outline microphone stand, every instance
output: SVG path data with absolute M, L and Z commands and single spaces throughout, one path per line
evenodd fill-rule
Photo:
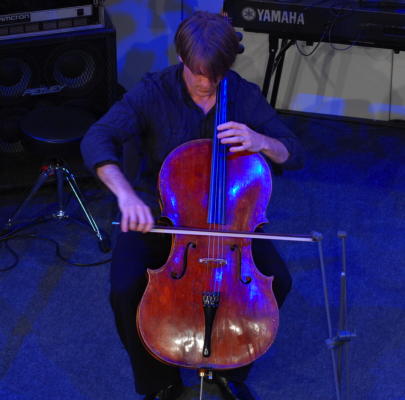
M 336 389 L 337 399 L 349 399 L 350 394 L 349 387 L 349 362 L 348 358 L 349 352 L 349 342 L 357 336 L 352 332 L 348 331 L 347 324 L 347 285 L 346 262 L 346 242 L 347 234 L 343 231 L 339 231 L 337 235 L 341 240 L 342 246 L 342 268 L 340 276 L 340 289 L 339 312 L 339 325 L 337 335 L 332 338 L 331 327 L 329 330 L 329 338 L 325 341 L 328 348 L 330 349 L 334 365 L 335 385 Z M 335 353 L 337 353 L 337 363 L 335 359 Z M 343 377 L 343 373 L 346 372 L 344 379 Z

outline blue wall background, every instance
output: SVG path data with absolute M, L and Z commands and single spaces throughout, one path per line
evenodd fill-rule
M 188 16 L 195 10 L 205 10 L 218 13 L 222 7 L 222 2 L 213 0 L 166 0 L 108 0 L 105 4 L 117 31 L 117 50 L 118 74 L 120 83 L 127 89 L 134 85 L 146 72 L 159 70 L 177 61 L 173 41 L 174 35 L 178 25 L 182 19 Z

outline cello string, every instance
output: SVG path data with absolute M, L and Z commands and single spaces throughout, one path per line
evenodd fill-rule
M 217 199 L 216 191 L 217 183 L 217 175 L 218 167 L 217 163 L 218 157 L 217 151 L 218 149 L 217 136 L 216 138 L 217 131 L 216 127 L 218 126 L 219 122 L 219 114 L 220 104 L 219 100 L 220 94 L 219 85 L 217 89 L 216 96 L 216 107 L 215 114 L 214 133 L 212 141 L 212 145 L 211 180 L 213 183 L 210 187 L 210 202 L 213 203 L 213 210 L 210 206 L 211 212 L 209 217 L 210 219 L 209 229 L 215 229 L 215 223 L 217 212 Z M 209 269 L 208 274 L 207 274 L 210 278 L 210 286 L 209 290 L 216 290 L 216 282 L 214 278 L 214 287 L 212 287 L 213 275 L 213 267 L 209 265 L 214 265 L 214 263 L 207 262 L 206 264 Z M 214 258 L 215 254 L 215 238 L 212 239 L 210 238 L 208 246 L 208 259 Z
M 223 84 L 222 80 L 218 86 L 217 93 L 216 125 L 214 130 L 216 151 L 215 167 L 215 190 L 214 188 L 215 196 L 215 229 L 217 229 L 220 222 L 220 217 L 221 213 L 219 201 L 219 192 L 220 166 L 221 146 L 220 141 L 217 137 L 217 126 L 221 123 L 222 93 L 222 88 Z M 217 271 L 218 265 L 215 263 L 213 263 L 212 273 L 214 277 L 214 292 L 218 292 L 218 280 Z M 214 252 L 213 257 L 218 258 L 220 254 L 218 250 L 219 237 L 214 240 Z
M 218 170 L 217 168 L 218 177 L 216 189 L 217 195 L 218 218 L 217 219 L 219 230 L 223 230 L 224 218 L 225 218 L 224 201 L 224 175 L 225 171 L 224 167 L 225 155 L 225 146 L 217 138 L 218 152 Z M 218 123 L 221 124 L 225 122 L 226 108 L 226 102 L 227 82 L 226 78 L 223 78 L 219 86 L 218 111 Z M 222 282 L 223 264 L 221 260 L 216 266 L 215 274 L 216 274 L 215 286 L 215 291 L 219 292 Z M 224 261 L 224 239 L 219 237 L 218 236 L 217 245 L 217 257 Z
M 222 229 L 223 231 L 226 223 L 225 218 L 225 211 L 226 179 L 226 145 L 220 144 L 221 154 L 221 165 L 220 169 L 221 173 L 220 192 L 220 196 L 219 200 L 221 203 L 221 215 Z M 227 78 L 225 77 L 222 81 L 221 93 L 220 100 L 221 104 L 220 111 L 220 123 L 223 123 L 227 121 Z M 224 236 L 219 239 L 221 246 L 221 259 L 225 259 L 224 240 L 225 242 Z M 227 268 L 227 264 L 223 263 L 225 264 L 220 264 L 219 268 L 221 269 L 221 277 L 222 275 L 222 269 Z M 218 284 L 221 286 L 222 281 Z
M 217 229 L 223 231 L 226 223 L 225 204 L 225 191 L 226 155 L 226 145 L 222 144 L 219 139 L 216 138 L 217 131 L 215 128 L 215 136 L 217 147 L 217 176 L 215 189 L 216 193 L 216 205 L 217 211 L 216 215 Z M 216 241 L 216 256 L 221 259 L 221 262 L 215 264 L 214 269 L 215 278 L 214 282 L 215 292 L 220 294 L 222 285 L 224 268 L 228 267 L 226 263 L 224 247 L 224 237 L 218 237 Z M 225 78 L 220 82 L 217 100 L 217 122 L 216 126 L 227 121 L 226 115 L 227 105 L 227 79 Z M 212 333 L 212 339 L 214 343 L 220 342 L 220 331 L 215 328 Z M 223 264 L 222 259 L 225 260 Z
M 225 216 L 225 202 L 226 146 L 221 144 L 217 136 L 217 131 L 216 127 L 220 124 L 226 122 L 227 100 L 227 80 L 225 77 L 218 86 L 216 96 L 216 104 L 215 121 L 213 143 L 211 177 L 210 191 L 211 211 L 209 217 L 210 218 L 209 229 L 224 230 Z M 208 240 L 208 258 L 224 260 L 224 238 L 216 237 Z M 214 284 L 212 290 L 218 291 L 221 285 L 221 278 L 223 265 L 221 261 L 219 263 L 214 261 L 210 270 L 211 282 L 214 275 Z

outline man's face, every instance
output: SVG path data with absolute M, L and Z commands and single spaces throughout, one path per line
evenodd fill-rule
M 184 64 L 183 74 L 187 87 L 189 91 L 192 96 L 204 97 L 208 97 L 212 96 L 216 94 L 216 89 L 218 85 L 220 80 L 214 82 L 204 75 L 194 73 Z

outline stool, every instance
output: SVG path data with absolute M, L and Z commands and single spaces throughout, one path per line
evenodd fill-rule
M 49 178 L 54 176 L 56 180 L 58 204 L 58 210 L 45 220 L 54 218 L 59 220 L 69 218 L 75 222 L 82 224 L 82 222 L 68 215 L 65 210 L 64 191 L 64 183 L 67 183 L 80 206 L 90 227 L 96 235 L 101 251 L 106 252 L 110 250 L 110 239 L 100 231 L 87 205 L 74 176 L 63 160 L 62 155 L 66 156 L 79 149 L 80 140 L 96 119 L 93 115 L 79 108 L 60 106 L 40 106 L 26 114 L 21 123 L 21 129 L 24 136 L 23 143 L 27 150 L 48 158 L 47 162 L 41 166 L 40 175 L 26 198 L 6 223 L 3 232 L 10 232 L 16 219 L 41 187 Z

